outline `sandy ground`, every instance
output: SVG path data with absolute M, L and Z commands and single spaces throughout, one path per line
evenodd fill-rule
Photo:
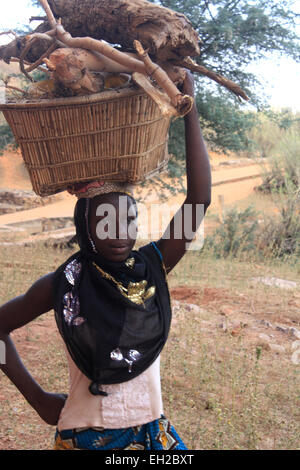
M 218 209 L 220 206 L 219 196 L 223 197 L 225 205 L 245 198 L 249 196 L 255 186 L 261 183 L 261 177 L 262 167 L 257 163 L 252 163 L 246 160 L 245 163 L 226 165 L 222 165 L 222 162 L 230 160 L 225 156 L 221 156 L 211 153 L 212 179 L 212 202 L 210 207 L 210 211 Z M 56 194 L 56 201 L 49 205 L 11 214 L 0 215 L 0 225 L 10 224 L 25 221 L 38 219 L 44 217 L 72 217 L 76 198 L 66 192 Z M 0 159 L 0 188 L 19 189 L 32 189 L 28 173 L 24 165 L 20 152 L 6 152 Z M 159 203 L 159 194 L 152 192 L 150 196 L 148 187 L 142 189 L 141 199 L 147 203 Z M 168 198 L 168 206 L 179 206 L 185 197 L 181 194 L 174 196 L 170 195 Z

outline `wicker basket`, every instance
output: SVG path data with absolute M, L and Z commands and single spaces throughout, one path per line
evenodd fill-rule
M 165 167 L 168 160 L 167 144 L 170 118 L 162 116 L 159 107 L 148 95 L 139 90 L 129 88 L 118 91 L 109 91 L 89 96 L 7 104 L 1 104 L 0 108 L 12 130 L 21 150 L 24 161 L 29 173 L 33 189 L 40 196 L 50 195 L 65 189 L 74 182 L 82 182 L 97 179 L 115 181 L 141 182 L 154 173 Z

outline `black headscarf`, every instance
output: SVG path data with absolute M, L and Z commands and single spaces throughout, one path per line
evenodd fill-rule
M 171 319 L 170 299 L 164 267 L 156 246 L 151 243 L 131 253 L 128 259 L 134 258 L 134 265 L 129 265 L 125 261 L 120 263 L 107 261 L 97 252 L 89 233 L 89 213 L 90 199 L 82 198 L 76 204 L 74 216 L 77 238 L 80 249 L 54 272 L 54 306 L 56 322 L 69 352 L 76 365 L 92 382 L 89 389 L 92 394 L 107 395 L 101 389 L 101 384 L 111 384 L 125 382 L 137 376 L 147 369 L 159 355 L 168 337 Z M 130 287 L 130 283 L 140 283 L 144 286 L 146 280 L 146 295 L 143 303 L 138 304 L 125 294 L 122 287 Z

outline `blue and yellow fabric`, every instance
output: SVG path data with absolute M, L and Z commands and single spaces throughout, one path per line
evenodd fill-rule
M 178 435 L 174 428 L 163 415 L 161 418 L 144 425 L 122 429 L 84 428 L 56 431 L 54 450 L 169 450 L 187 450 L 187 448 Z

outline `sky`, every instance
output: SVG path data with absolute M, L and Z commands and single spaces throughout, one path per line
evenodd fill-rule
M 250 66 L 249 70 L 257 75 L 261 79 L 262 85 L 262 93 L 269 97 L 268 101 L 271 106 L 276 108 L 289 107 L 296 111 L 300 111 L 300 95 L 299 91 L 300 77 L 300 64 L 286 57 L 276 57 L 275 55 L 270 59 L 263 60 Z M 14 0 L 2 1 L 2 6 L 0 12 L 0 31 L 14 28 L 28 23 L 30 17 L 36 15 L 38 11 L 37 8 L 33 7 L 28 0 Z M 0 36 L 0 44 L 4 44 L 8 42 L 6 37 Z

